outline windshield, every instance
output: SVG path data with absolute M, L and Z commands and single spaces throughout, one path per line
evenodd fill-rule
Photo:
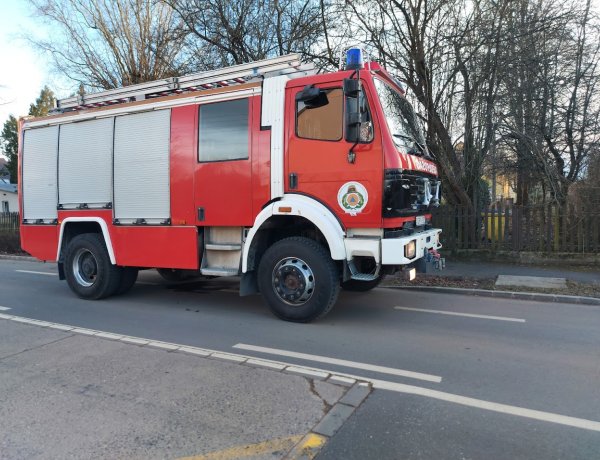
M 375 85 L 387 123 L 393 138 L 394 142 L 397 146 L 407 148 L 410 153 L 422 155 L 428 155 L 425 145 L 425 140 L 418 124 L 416 114 L 408 101 L 394 89 L 383 81 L 375 77 Z

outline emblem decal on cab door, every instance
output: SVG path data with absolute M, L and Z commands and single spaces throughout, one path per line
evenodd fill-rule
M 337 197 L 338 199 L 338 203 L 344 212 L 354 216 L 363 211 L 368 202 L 368 193 L 365 187 L 361 184 L 357 182 L 347 182 L 339 189 Z

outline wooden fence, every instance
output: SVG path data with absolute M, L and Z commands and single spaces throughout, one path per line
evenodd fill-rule
M 19 233 L 19 213 L 0 213 L 0 233 Z
M 443 229 L 442 240 L 445 249 L 488 249 L 494 251 L 529 251 L 549 253 L 562 252 L 596 254 L 600 254 L 600 211 L 597 207 L 581 205 L 502 206 L 492 206 L 476 212 L 463 207 L 445 205 L 433 211 L 433 225 Z

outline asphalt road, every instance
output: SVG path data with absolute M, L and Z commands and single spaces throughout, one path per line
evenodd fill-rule
M 216 280 L 170 286 L 153 271 L 142 272 L 137 285 L 125 296 L 94 302 L 79 300 L 57 279 L 55 265 L 0 260 L 0 303 L 12 315 L 276 360 L 361 376 L 378 382 L 374 391 L 322 450 L 318 458 L 336 459 L 459 458 L 600 458 L 600 306 L 530 302 L 377 288 L 368 294 L 342 293 L 335 309 L 323 320 L 307 325 L 285 323 L 271 316 L 260 297 L 238 298 L 235 279 Z

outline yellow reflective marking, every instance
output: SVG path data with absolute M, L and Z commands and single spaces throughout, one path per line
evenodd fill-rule
M 326 443 L 327 439 L 326 437 L 312 433 L 308 433 L 302 440 L 290 453 L 286 458 L 286 460 L 306 459 L 313 459 L 318 453 L 322 446 Z
M 225 449 L 220 451 L 216 451 L 205 454 L 194 456 L 180 458 L 179 460 L 232 460 L 250 457 L 254 456 L 282 451 L 282 454 L 286 452 L 302 439 L 302 434 L 288 437 L 271 440 L 255 444 L 245 445 Z
M 302 444 L 302 448 L 313 448 L 320 447 L 326 442 L 326 438 L 322 436 L 315 434 L 312 433 L 308 435 L 307 436 L 305 440 Z

